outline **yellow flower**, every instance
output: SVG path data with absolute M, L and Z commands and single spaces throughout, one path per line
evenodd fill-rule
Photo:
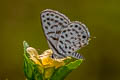
M 39 56 L 37 50 L 31 47 L 28 47 L 26 50 L 29 55 L 30 55 L 30 59 L 36 63 L 34 64 L 37 64 L 41 66 L 42 66 L 42 65 L 38 59 Z
M 27 52 L 30 56 L 30 59 L 34 62 L 36 63 L 34 64 L 39 64 L 41 66 L 45 68 L 53 67 L 57 68 L 65 65 L 64 60 L 69 58 L 57 59 L 55 59 L 51 58 L 52 54 L 53 53 L 51 49 L 49 49 L 45 51 L 40 55 L 38 54 L 37 50 L 31 47 L 29 47 L 27 48 Z

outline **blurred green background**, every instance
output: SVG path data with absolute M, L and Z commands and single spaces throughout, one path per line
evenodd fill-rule
M 88 27 L 90 31 L 92 37 L 96 37 L 96 38 L 91 40 L 89 45 L 81 49 L 80 51 L 84 56 L 86 60 L 82 63 L 80 67 L 72 72 L 69 76 L 67 76 L 66 80 L 120 80 L 120 0 L 1 0 L 0 3 L 0 36 L 1 34 L 0 41 L 0 80 L 25 80 L 25 78 L 23 70 L 23 47 L 22 43 L 25 39 L 32 47 L 34 47 L 41 50 L 39 51 L 41 52 L 47 49 L 48 49 L 48 45 L 44 36 L 40 22 L 40 12 L 43 10 L 48 8 L 59 11 L 67 16 L 72 20 L 70 21 L 75 21 L 77 20 L 82 22 L 86 24 Z

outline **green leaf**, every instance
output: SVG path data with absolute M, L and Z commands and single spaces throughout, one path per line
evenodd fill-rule
M 44 80 L 42 78 L 42 74 L 41 74 L 39 69 L 39 65 L 35 64 L 30 58 L 29 60 L 29 56 L 27 52 L 26 51 L 26 50 L 29 46 L 27 42 L 25 41 L 23 42 L 24 50 L 24 73 L 27 79 L 30 80 Z
M 64 66 L 59 68 L 55 71 L 53 76 L 52 76 L 50 80 L 64 80 L 65 77 L 71 72 L 73 71 L 71 70 L 77 69 L 75 68 L 79 67 L 83 60 L 81 59 L 77 60 L 73 62 L 70 62 L 70 63 Z
M 48 67 L 50 68 L 46 68 L 44 72 L 44 75 L 45 79 L 51 79 L 49 78 L 53 75 L 55 68 L 56 67 Z
M 27 51 L 26 50 L 29 46 L 27 42 L 25 41 L 23 41 L 24 51 Z M 27 52 L 25 52 L 25 53 L 26 53 Z

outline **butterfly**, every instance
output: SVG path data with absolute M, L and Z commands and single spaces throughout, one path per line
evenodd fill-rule
M 87 27 L 82 23 L 78 21 L 75 21 L 71 22 L 68 17 L 67 17 L 63 14 L 57 11 L 49 9 L 45 9 L 47 10 L 43 10 L 40 15 L 42 26 L 42 28 L 43 30 L 48 43 L 49 47 L 52 49 L 53 53 L 52 57 L 57 59 L 64 58 L 69 56 L 77 59 L 81 59 L 82 58 L 81 54 L 77 53 L 76 51 L 83 47 L 89 43 L 90 34 Z

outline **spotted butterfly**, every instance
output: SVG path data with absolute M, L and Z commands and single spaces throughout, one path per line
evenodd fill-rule
M 49 9 L 45 9 L 47 10 L 42 11 L 40 15 L 41 16 L 41 20 L 43 29 L 45 35 L 50 48 L 52 49 L 53 53 L 52 57 L 55 58 L 59 59 L 60 58 L 64 58 L 68 56 L 73 57 L 77 59 L 81 59 L 83 57 L 78 53 L 75 52 L 84 46 L 88 44 L 89 40 L 90 34 L 87 27 L 82 23 L 78 21 L 71 22 L 65 15 L 57 11 Z

